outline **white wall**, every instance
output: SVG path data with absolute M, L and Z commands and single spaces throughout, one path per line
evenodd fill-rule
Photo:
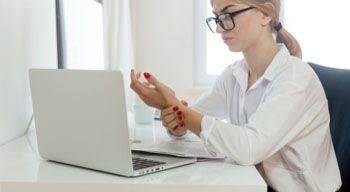
M 156 75 L 158 79 L 162 81 L 173 88 L 177 94 L 181 99 L 192 100 L 203 92 L 203 88 L 194 86 L 194 65 L 195 61 L 194 54 L 194 30 L 195 24 L 194 15 L 194 0 L 131 0 L 131 8 L 133 24 L 135 48 L 135 66 L 138 71 L 146 71 Z
M 0 0 L 0 145 L 24 133 L 32 112 L 30 97 L 28 74 L 28 68 L 33 67 L 55 68 L 57 66 L 56 49 L 56 37 L 54 0 Z

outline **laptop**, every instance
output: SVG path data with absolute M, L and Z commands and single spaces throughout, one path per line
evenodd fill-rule
M 69 70 L 46 69 L 32 69 L 29 71 L 32 99 L 38 144 L 39 153 L 42 158 L 53 161 L 110 173 L 131 177 L 139 176 L 172 168 L 189 164 L 196 162 L 196 158 L 184 158 L 154 154 L 132 152 L 130 147 L 128 122 L 123 77 L 120 71 Z

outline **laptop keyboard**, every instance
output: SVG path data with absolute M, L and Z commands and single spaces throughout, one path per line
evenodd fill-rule
M 133 169 L 136 170 L 142 169 L 144 168 L 151 167 L 163 164 L 165 164 L 165 162 L 157 161 L 146 159 L 133 157 Z

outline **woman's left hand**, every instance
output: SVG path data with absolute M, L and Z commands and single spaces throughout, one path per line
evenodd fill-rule
M 181 108 L 178 106 L 174 106 L 172 107 L 171 107 L 161 110 L 161 118 L 163 126 L 169 131 L 171 135 L 173 135 L 177 137 L 180 137 L 186 134 L 187 133 L 187 129 L 185 126 L 185 118 L 183 113 L 180 109 L 184 107 L 182 105 Z M 186 108 L 188 105 L 186 101 L 181 101 L 181 102 Z
M 176 98 L 175 93 L 174 91 L 162 83 L 158 81 L 155 77 L 148 73 L 144 73 L 144 77 L 146 78 L 148 82 L 144 83 L 143 83 L 139 81 L 140 75 L 140 73 L 135 74 L 135 70 L 132 70 L 130 75 L 131 79 L 131 81 L 130 88 L 135 91 L 144 102 L 148 105 L 156 108 L 161 110 L 167 108 L 171 106 L 175 106 L 180 104 L 180 101 Z

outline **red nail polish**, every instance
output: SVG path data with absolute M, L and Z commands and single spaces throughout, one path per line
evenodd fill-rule
M 144 77 L 147 79 L 151 77 L 151 74 L 149 73 L 144 73 Z
M 175 106 L 174 108 L 173 106 L 173 111 L 175 112 L 179 110 L 179 107 Z
M 177 114 L 179 116 L 180 116 L 184 113 L 182 111 L 178 111 Z
M 185 125 L 185 123 L 183 121 L 180 125 L 180 127 L 184 127 Z
M 182 121 L 183 117 L 182 119 L 182 116 L 179 116 L 178 119 L 180 121 Z

